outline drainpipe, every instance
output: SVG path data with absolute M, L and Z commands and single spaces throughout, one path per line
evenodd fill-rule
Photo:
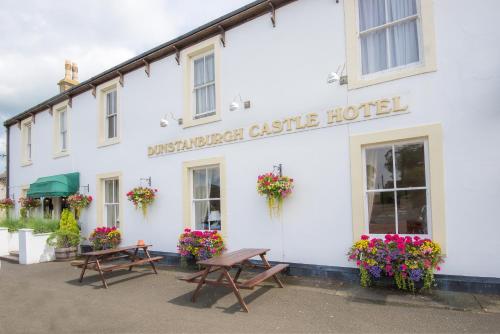
M 6 126 L 6 198 L 9 197 L 10 177 L 9 167 L 10 163 L 10 144 L 9 146 L 10 140 L 10 126 Z

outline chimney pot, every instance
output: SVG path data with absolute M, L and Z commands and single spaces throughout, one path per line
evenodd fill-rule
M 78 80 L 78 67 L 76 63 L 72 63 L 72 80 L 77 82 Z

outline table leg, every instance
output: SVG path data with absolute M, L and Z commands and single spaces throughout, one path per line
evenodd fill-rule
M 267 260 L 265 256 L 265 252 L 264 254 L 261 254 L 260 256 L 262 260 L 262 261 L 266 267 L 267 268 L 271 268 L 271 266 Z M 272 276 L 275 281 L 279 286 L 281 288 L 283 288 L 284 287 L 282 283 L 276 274 Z
M 96 266 L 98 270 L 99 274 L 105 288 L 106 288 L 107 290 L 108 286 L 105 279 L 102 271 L 101 268 L 98 258 L 96 258 Z
M 242 271 L 243 267 L 243 265 L 241 265 L 238 269 L 235 275 L 234 280 L 235 284 L 237 282 Z
M 157 273 L 157 271 L 155 265 L 153 261 L 149 261 L 149 262 L 153 269 L 155 273 L 156 275 Z M 151 260 L 151 256 L 150 256 L 149 252 L 145 246 L 144 251 L 148 259 Z
M 223 268 L 223 273 L 225 277 L 237 298 L 244 311 L 248 313 L 249 312 L 248 308 L 243 299 L 238 289 L 233 280 L 228 272 L 226 268 Z
M 193 301 L 191 302 L 195 302 L 198 294 L 201 288 L 205 282 L 205 280 L 210 270 L 210 266 L 207 266 L 194 292 L 191 300 Z
M 132 256 L 131 258 L 131 262 L 134 262 L 137 256 L 138 250 L 140 249 L 136 248 L 134 252 L 133 258 Z M 130 266 L 129 269 L 129 271 L 131 271 L 133 267 L 134 266 Z
M 81 283 L 83 279 L 85 271 L 86 271 L 90 256 L 86 256 L 86 257 L 83 268 L 82 269 L 79 281 Z

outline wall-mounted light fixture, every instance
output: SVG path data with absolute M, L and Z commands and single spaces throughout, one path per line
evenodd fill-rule
M 240 94 L 239 94 L 234 97 L 232 102 L 229 107 L 230 112 L 231 111 L 235 111 L 243 109 L 241 108 L 248 109 L 249 109 L 251 105 L 250 101 L 243 101 Z
M 169 120 L 170 119 L 178 123 L 178 125 L 182 125 L 182 118 L 175 118 L 173 114 L 171 113 L 167 114 L 165 114 L 165 116 L 161 119 L 160 120 L 160 126 L 163 127 L 168 127 L 170 123 Z
M 334 72 L 330 72 L 327 77 L 327 82 L 328 84 L 332 84 L 337 82 L 341 85 L 347 84 L 347 76 L 343 75 L 345 68 L 345 62 L 343 65 L 339 65 L 336 71 Z

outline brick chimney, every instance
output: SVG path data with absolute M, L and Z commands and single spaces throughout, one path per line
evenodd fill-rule
M 78 84 L 78 68 L 76 63 L 72 63 L 68 60 L 65 60 L 65 77 L 61 80 L 58 83 L 60 90 L 60 92 L 63 92 Z

